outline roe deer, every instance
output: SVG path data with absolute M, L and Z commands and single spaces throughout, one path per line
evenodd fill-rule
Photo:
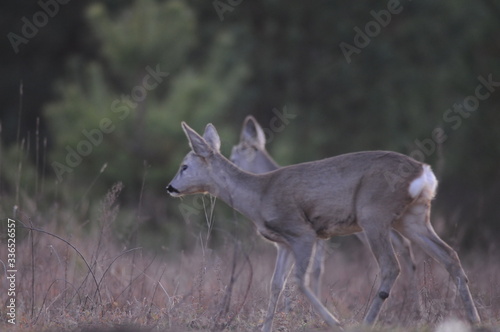
M 252 116 L 247 116 L 244 121 L 240 137 L 240 141 L 238 145 L 233 146 L 230 158 L 230 161 L 243 170 L 258 174 L 273 171 L 279 168 L 279 166 L 268 153 L 265 146 L 266 142 L 264 131 L 256 119 Z M 402 256 L 402 262 L 406 273 L 411 280 L 412 292 L 413 299 L 416 303 L 417 309 L 419 300 L 418 289 L 416 286 L 416 277 L 415 272 L 416 266 L 409 239 L 402 237 L 396 230 L 391 230 L 391 240 L 396 253 Z M 314 257 L 312 257 L 310 286 L 315 294 L 320 298 L 321 292 L 321 278 L 323 273 L 326 250 L 325 240 L 317 239 L 314 252 Z M 354 234 L 361 240 L 361 242 L 369 248 L 369 244 L 367 239 L 362 232 Z M 287 272 L 291 267 L 291 261 L 287 268 Z
M 365 317 L 365 323 L 373 324 L 399 273 L 399 265 L 390 241 L 390 228 L 396 229 L 443 265 L 451 276 L 461 297 L 469 320 L 473 323 L 479 323 L 480 319 L 467 284 L 467 279 L 456 252 L 439 238 L 430 224 L 430 207 L 437 185 L 437 181 L 430 167 L 398 153 L 385 151 L 376 151 L 352 153 L 306 163 L 283 167 L 272 172 L 261 174 L 251 174 L 238 168 L 220 153 L 220 139 L 214 125 L 208 124 L 202 137 L 183 122 L 182 126 L 192 149 L 185 157 L 178 172 L 167 187 L 168 193 L 174 197 L 199 193 L 208 193 L 219 198 L 254 222 L 259 235 L 277 244 L 278 254 L 271 285 L 271 293 L 266 317 L 262 329 L 267 332 L 271 330 L 276 304 L 287 275 L 286 264 L 291 254 L 295 262 L 295 273 L 300 291 L 306 296 L 315 310 L 329 326 L 341 329 L 340 322 L 334 317 L 309 288 L 306 276 L 316 238 L 325 238 L 364 231 L 380 270 L 381 282 Z

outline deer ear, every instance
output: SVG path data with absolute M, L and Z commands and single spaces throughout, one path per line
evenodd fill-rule
M 182 122 L 182 127 L 188 139 L 190 147 L 195 154 L 201 157 L 206 158 L 213 154 L 213 150 L 211 146 L 207 143 L 203 137 L 202 137 L 191 128 L 184 122 Z
M 213 150 L 219 152 L 220 150 L 221 143 L 220 138 L 216 129 L 210 122 L 206 127 L 205 130 L 203 137 L 208 144 L 210 145 Z
M 249 143 L 264 150 L 266 141 L 264 132 L 262 128 L 253 116 L 247 116 L 244 122 L 243 127 L 240 138 L 240 140 Z

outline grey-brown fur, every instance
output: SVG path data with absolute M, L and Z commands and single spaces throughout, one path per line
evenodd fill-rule
M 371 324 L 375 322 L 382 306 L 399 273 L 399 266 L 390 241 L 390 231 L 393 227 L 419 246 L 446 267 L 457 287 L 470 321 L 477 324 L 480 320 L 469 290 L 465 274 L 455 251 L 437 236 L 430 223 L 430 206 L 437 182 L 429 167 L 400 154 L 382 151 L 353 153 L 313 162 L 284 167 L 275 171 L 259 175 L 243 172 L 219 153 L 220 140 L 216 130 L 211 124 L 207 125 L 203 138 L 183 122 L 183 127 L 192 149 L 185 157 L 180 170 L 166 189 L 173 196 L 207 192 L 218 197 L 253 221 L 259 233 L 271 241 L 280 243 L 267 314 L 262 330 L 270 332 L 277 300 L 287 276 L 286 267 L 292 256 L 295 263 L 295 273 L 299 288 L 317 312 L 329 326 L 340 328 L 340 322 L 334 317 L 309 288 L 306 275 L 319 230 L 323 237 L 364 231 L 380 269 L 381 282 L 365 318 L 366 323 Z M 408 191 L 412 182 L 419 182 L 418 190 L 413 197 Z

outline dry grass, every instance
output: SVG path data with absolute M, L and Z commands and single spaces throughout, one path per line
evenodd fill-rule
M 117 209 L 114 202 L 121 188 L 115 186 L 102 202 L 98 226 L 87 232 L 72 218 L 63 228 L 53 221 L 47 221 L 41 229 L 31 224 L 31 220 L 20 212 L 18 222 L 26 228 L 17 227 L 17 325 L 7 324 L 5 305 L 0 308 L 0 330 L 7 328 L 13 331 L 217 331 L 225 329 L 236 331 L 256 331 L 262 322 L 267 305 L 268 287 L 274 263 L 275 249 L 255 235 L 234 239 L 238 236 L 225 235 L 224 244 L 212 251 L 199 244 L 189 252 L 159 251 L 155 253 L 138 248 L 126 248 L 116 239 L 111 226 L 116 217 Z M 432 260 L 418 252 L 418 285 L 409 285 L 400 277 L 382 312 L 377 326 L 370 329 L 359 327 L 377 281 L 377 270 L 375 262 L 363 247 L 354 240 L 337 240 L 330 243 L 331 252 L 326 263 L 323 287 L 323 301 L 342 321 L 349 331 L 446 331 L 460 328 L 459 323 L 440 324 L 450 318 L 464 318 L 462 305 L 446 272 Z M 469 276 L 471 288 L 484 324 L 482 331 L 498 330 L 500 326 L 500 254 L 492 252 L 485 255 L 461 253 L 463 264 Z M 274 325 L 274 331 L 322 331 L 327 329 L 302 295 L 296 291 L 291 277 L 283 296 L 287 305 L 280 303 Z M 411 294 L 416 290 L 420 295 L 420 315 L 416 310 Z M 6 257 L 6 245 L 1 241 L 0 257 Z M 7 303 L 7 294 L 4 290 L 0 294 L 0 303 Z M 6 278 L 0 278 L 0 289 L 6 289 Z

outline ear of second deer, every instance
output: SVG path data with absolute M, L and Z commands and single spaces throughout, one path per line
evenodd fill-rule
M 266 141 L 264 132 L 262 128 L 253 116 L 248 116 L 245 120 L 241 136 L 241 141 L 245 141 L 264 150 Z

